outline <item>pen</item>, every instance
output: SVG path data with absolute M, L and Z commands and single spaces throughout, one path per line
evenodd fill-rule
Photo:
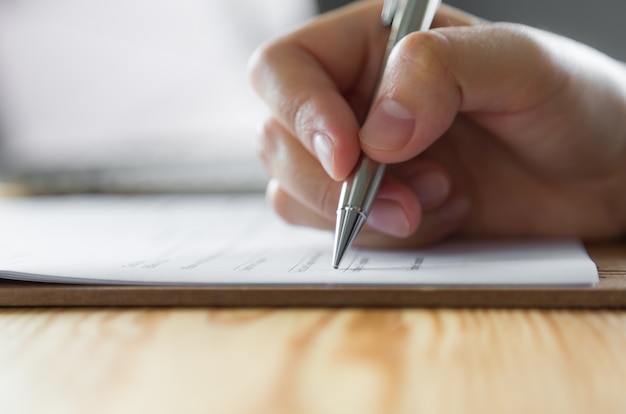
M 345 253 L 357 236 L 365 222 L 374 200 L 386 166 L 376 162 L 362 155 L 358 166 L 350 177 L 343 183 L 337 212 L 333 259 L 333 267 L 337 269 Z M 415 31 L 429 30 L 440 0 L 384 0 L 381 16 L 383 26 L 391 26 L 389 39 L 372 100 L 376 97 L 389 54 L 394 46 L 406 35 Z

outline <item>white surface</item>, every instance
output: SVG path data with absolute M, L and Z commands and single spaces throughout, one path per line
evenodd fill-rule
M 228 157 L 254 159 L 257 123 L 266 115 L 264 107 L 251 91 L 246 74 L 246 64 L 251 53 L 261 42 L 310 16 L 312 2 L 303 0 L 13 0 L 0 2 L 0 118 L 2 122 L 4 162 L 21 169 L 74 169 L 164 162 L 191 163 Z
M 327 232 L 288 226 L 274 216 L 261 196 L 240 195 L 200 196 L 123 196 L 86 196 L 12 199 L 0 201 L 0 273 L 3 277 L 25 280 L 64 282 L 143 284 L 318 284 L 411 285 L 423 284 L 448 285 L 592 285 L 598 281 L 597 269 L 578 241 L 546 242 L 527 241 L 450 243 L 427 249 L 410 251 L 349 250 L 339 270 L 331 267 L 332 235 Z

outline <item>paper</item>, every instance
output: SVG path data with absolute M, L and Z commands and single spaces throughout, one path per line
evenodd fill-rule
M 452 242 L 425 249 L 397 251 L 350 249 L 338 270 L 331 267 L 332 236 L 330 232 L 290 226 L 279 220 L 267 206 L 261 195 L 211 195 L 125 196 L 91 195 L 9 199 L 0 201 L 0 277 L 23 280 L 68 283 L 182 285 L 324 285 L 335 284 L 346 285 L 592 285 L 599 279 L 596 268 L 579 241 L 492 241 Z

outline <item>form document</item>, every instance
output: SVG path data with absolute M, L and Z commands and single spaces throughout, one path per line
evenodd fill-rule
M 331 262 L 333 241 L 331 232 L 288 225 L 275 216 L 260 194 L 213 194 L 209 195 L 91 195 L 20 198 L 0 200 L 0 277 L 30 281 L 96 284 L 207 285 L 477 285 L 594 285 L 598 279 L 597 269 L 579 241 L 486 240 L 452 241 L 426 248 L 397 251 L 353 248 L 348 252 L 339 269 L 332 269 Z

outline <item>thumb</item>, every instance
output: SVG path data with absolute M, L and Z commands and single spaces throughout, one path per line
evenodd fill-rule
M 396 163 L 408 160 L 420 154 L 448 129 L 459 112 L 473 112 L 483 114 L 506 114 L 527 110 L 548 100 L 563 84 L 563 77 L 548 47 L 550 36 L 539 31 L 515 24 L 492 24 L 475 26 L 441 28 L 410 34 L 398 43 L 390 55 L 380 87 L 369 114 L 360 132 L 361 146 L 364 152 L 374 160 L 386 163 Z

